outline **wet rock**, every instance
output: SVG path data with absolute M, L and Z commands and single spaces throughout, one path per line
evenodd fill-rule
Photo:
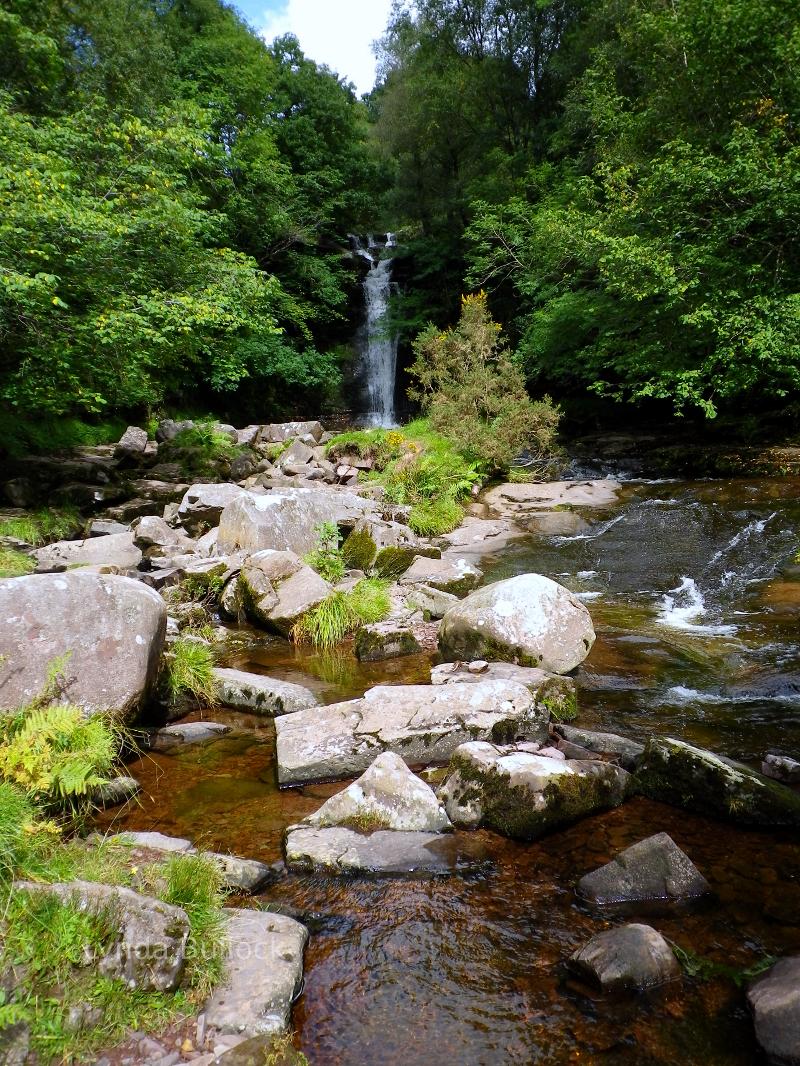
M 643 903 L 654 905 L 661 903 L 671 905 L 693 901 L 710 893 L 708 882 L 687 856 L 666 833 L 659 833 L 636 843 L 623 851 L 612 861 L 582 877 L 577 886 L 578 895 L 597 904 L 622 904 Z
M 376 662 L 418 653 L 422 650 L 411 628 L 390 622 L 384 622 L 360 627 L 356 634 L 354 644 L 355 657 L 360 661 Z
M 136 847 L 146 848 L 152 850 L 171 853 L 189 853 L 195 850 L 192 844 L 188 839 L 169 836 L 156 831 L 142 832 L 127 831 L 112 836 L 110 840 Z
M 459 555 L 479 564 L 482 557 L 490 553 L 498 552 L 516 539 L 524 535 L 521 529 L 513 522 L 506 520 L 493 520 L 468 516 L 456 530 L 444 535 L 441 539 L 450 546 L 448 552 L 452 549 Z
M 521 527 L 531 532 L 541 534 L 545 536 L 563 536 L 567 537 L 582 533 L 590 528 L 589 523 L 578 514 L 567 510 L 562 511 L 543 511 L 531 514 L 518 514 L 515 519 Z
M 8 709 L 24 706 L 43 691 L 51 662 L 61 656 L 69 654 L 63 673 L 63 700 L 80 706 L 90 713 L 108 711 L 130 721 L 148 696 L 156 677 L 166 629 L 166 606 L 157 592 L 132 579 L 77 571 L 62 574 L 25 577 L 0 581 L 0 707 Z
M 239 594 L 238 587 L 239 575 L 237 573 L 225 583 L 219 598 L 219 606 L 222 617 L 237 621 L 244 621 L 244 611 Z
M 251 491 L 239 490 L 240 495 L 226 506 L 219 520 L 219 551 L 242 550 L 256 552 L 266 549 L 279 551 L 290 550 L 304 556 L 316 547 L 317 536 L 315 529 L 320 523 L 329 522 L 352 528 L 359 519 L 374 510 L 375 504 L 350 492 L 319 487 L 321 488 L 282 488 L 258 495 Z
M 231 730 L 231 726 L 206 721 L 184 723 L 167 726 L 150 735 L 149 741 L 151 750 L 163 753 L 170 752 L 187 746 L 208 743 L 219 739 Z
M 365 835 L 348 828 L 315 828 L 291 827 L 286 837 L 286 861 L 289 869 L 298 872 L 315 871 L 338 874 L 362 873 L 389 876 L 418 874 L 429 875 L 443 875 L 463 872 L 485 861 L 486 856 L 482 846 L 473 847 L 468 840 L 451 835 L 423 832 L 393 831 L 378 831 Z
M 457 596 L 462 596 L 477 587 L 483 572 L 463 558 L 449 555 L 440 559 L 433 559 L 422 557 L 417 557 L 400 579 L 400 585 L 406 585 L 420 583 Z
M 558 507 L 571 507 L 592 509 L 607 507 L 616 502 L 621 488 L 620 483 L 610 479 L 559 481 L 536 483 L 505 483 L 492 488 L 482 496 L 494 514 L 515 519 L 541 511 L 552 511 Z
M 363 775 L 341 792 L 327 800 L 318 811 L 304 819 L 303 825 L 318 827 L 349 826 L 377 829 L 435 832 L 441 832 L 451 828 L 450 821 L 432 789 L 409 770 L 405 762 L 393 752 L 384 752 L 377 757 Z
M 800 761 L 779 753 L 769 752 L 762 763 L 762 773 L 769 778 L 789 784 L 800 784 Z
M 800 956 L 781 959 L 748 988 L 747 999 L 753 1015 L 757 1040 L 770 1062 L 782 1066 L 798 1066 L 800 1062 Z
M 308 936 L 307 930 L 298 922 L 278 914 L 248 910 L 227 911 L 226 932 L 228 951 L 225 977 L 207 1002 L 205 1009 L 207 1025 L 225 1033 L 235 1033 L 249 1036 L 284 1032 L 289 1024 L 292 1002 L 301 988 L 303 967 L 303 952 Z
M 225 483 L 197 483 L 186 490 L 178 509 L 178 517 L 185 527 L 191 531 L 206 527 L 217 525 L 224 508 L 244 494 L 245 490 L 238 485 Z
M 739 824 L 771 828 L 779 826 L 800 827 L 800 795 L 744 765 L 673 738 L 653 737 L 648 743 L 643 763 L 637 774 L 640 790 L 649 797 L 703 814 L 725 818 Z
M 410 608 L 422 611 L 424 615 L 431 619 L 440 619 L 453 606 L 459 602 L 458 597 L 452 594 L 424 584 L 416 584 L 407 590 L 406 601 Z
M 269 717 L 290 713 L 317 706 L 318 700 L 314 694 L 303 686 L 235 669 L 219 668 L 213 671 L 218 687 L 218 704 Z
M 184 910 L 126 888 L 85 881 L 76 881 L 59 884 L 42 884 L 30 882 L 14 882 L 14 891 L 56 896 L 62 903 L 72 903 L 84 911 L 111 912 L 118 927 L 117 938 L 107 954 L 94 964 L 100 976 L 124 980 L 130 988 L 145 991 L 172 991 L 177 988 L 184 968 L 186 946 L 189 934 L 189 920 Z
M 205 852 L 206 856 L 216 861 L 222 870 L 226 887 L 232 890 L 244 893 L 256 893 L 267 883 L 273 880 L 273 871 L 272 867 L 261 862 L 232 855 L 212 852 Z
M 268 550 L 258 551 L 246 559 L 238 579 L 237 594 L 247 616 L 252 622 L 288 636 L 294 624 L 304 614 L 327 598 L 332 590 L 330 585 L 315 571 L 291 551 Z
M 135 569 L 142 560 L 142 551 L 134 544 L 134 537 L 131 531 L 80 540 L 71 540 L 57 541 L 36 550 L 32 553 L 37 562 L 39 570 L 54 570 L 86 565 L 116 566 L 121 569 Z
M 650 926 L 633 923 L 599 933 L 571 956 L 568 965 L 572 971 L 604 992 L 642 991 L 680 978 L 680 967 L 675 956 L 664 937 Z
M 119 776 L 109 780 L 99 787 L 92 796 L 92 801 L 101 807 L 115 806 L 125 802 L 141 791 L 141 786 L 135 778 L 128 776 Z
M 537 668 L 518 666 L 512 663 L 477 660 L 471 663 L 442 663 L 431 670 L 431 681 L 433 685 L 451 684 L 464 682 L 473 683 L 485 680 L 506 680 L 523 684 L 533 695 L 538 703 L 556 718 L 575 717 L 577 704 L 575 680 Z M 485 668 L 478 672 L 472 669 L 474 662 L 485 662 Z
M 631 772 L 641 764 L 645 749 L 644 745 L 630 739 L 614 734 L 587 730 L 560 723 L 554 725 L 554 731 L 568 742 L 600 755 L 618 758 L 621 765 Z
M 506 660 L 560 674 L 569 672 L 585 659 L 592 647 L 595 635 L 590 615 L 585 606 L 567 589 L 548 578 L 535 574 L 525 574 L 488 585 L 472 593 L 444 614 L 438 638 L 440 652 L 448 659 L 472 660 L 478 658 Z
M 483 825 L 515 839 L 534 839 L 558 827 L 570 824 L 596 811 L 618 806 L 625 798 L 629 775 L 621 768 L 610 763 L 571 761 L 510 747 L 501 747 L 483 742 L 469 742 L 457 748 L 452 757 L 447 777 L 437 793 L 455 826 L 470 829 Z
M 381 686 L 371 689 L 360 699 L 282 716 L 276 720 L 278 776 L 279 784 L 286 785 L 319 779 L 333 779 L 363 772 L 382 750 L 394 751 L 411 765 L 448 760 L 459 744 L 474 739 L 512 740 L 518 738 L 539 741 L 546 739 L 548 714 L 537 707 L 527 688 L 512 682 L 490 681 L 475 685 L 429 686 Z
M 148 436 L 146 430 L 135 426 L 129 426 L 125 431 L 116 446 L 116 450 L 119 454 L 127 456 L 140 455 L 144 453 L 148 443 Z

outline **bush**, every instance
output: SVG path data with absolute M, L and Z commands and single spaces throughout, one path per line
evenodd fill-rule
M 331 647 L 357 631 L 361 626 L 382 620 L 389 612 L 391 605 L 388 593 L 388 582 L 375 578 L 361 580 L 349 593 L 336 591 L 302 617 L 292 628 L 291 637 L 297 643 L 309 643 L 319 647 Z
M 460 321 L 455 327 L 440 332 L 432 323 L 414 341 L 413 348 L 416 358 L 409 372 L 416 381 L 408 395 L 420 403 L 433 428 L 447 437 L 459 452 L 485 464 L 493 471 L 504 471 L 524 449 L 540 457 L 553 452 L 560 414 L 548 399 L 533 402 L 527 394 L 522 371 L 501 339 L 501 327 L 490 317 L 486 295 L 463 296 Z
M 304 561 L 316 571 L 325 580 L 334 584 L 341 580 L 345 574 L 346 565 L 339 548 L 340 536 L 336 522 L 323 522 L 314 527 L 318 546 L 305 557 Z
M 202 703 L 212 704 L 217 697 L 218 685 L 213 673 L 214 659 L 211 649 L 202 641 L 188 637 L 182 637 L 175 640 L 167 657 L 166 686 L 168 694 L 172 702 L 176 701 L 180 695 L 187 693 Z

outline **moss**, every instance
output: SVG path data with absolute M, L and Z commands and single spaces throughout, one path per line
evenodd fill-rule
M 410 547 L 394 546 L 389 546 L 382 549 L 377 555 L 374 561 L 374 570 L 377 576 L 388 579 L 395 579 L 404 573 L 411 565 L 414 559 L 421 552 Z
M 568 722 L 573 721 L 578 717 L 577 696 L 575 689 L 572 685 L 561 680 L 553 679 L 540 689 L 538 695 L 538 702 L 547 709 L 552 720 L 556 722 Z
M 36 564 L 32 557 L 15 549 L 0 548 L 0 579 L 26 576 L 34 571 Z
M 476 630 L 471 630 L 464 632 L 444 632 L 440 630 L 439 641 L 440 650 L 453 659 L 467 662 L 477 659 L 492 661 L 510 662 L 521 666 L 541 668 L 543 656 L 530 655 L 521 648 L 504 645 Z
M 376 662 L 418 653 L 421 649 L 412 631 L 408 629 L 399 629 L 383 632 L 367 627 L 362 627 L 356 634 L 354 646 L 354 650 L 357 660 L 364 662 Z
M 372 567 L 375 560 L 377 549 L 375 542 L 366 529 L 353 529 L 345 540 L 340 549 L 341 558 L 347 568 L 361 570 L 365 572 Z

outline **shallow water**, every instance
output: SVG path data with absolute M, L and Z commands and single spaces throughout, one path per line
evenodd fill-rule
M 573 894 L 577 879 L 635 841 L 660 830 L 669 832 L 709 879 L 717 899 L 701 912 L 645 919 L 684 949 L 738 972 L 769 956 L 800 952 L 800 844 L 789 835 L 743 831 L 638 798 L 535 843 L 519 844 L 482 832 L 492 863 L 484 875 L 425 881 L 284 877 L 259 901 L 293 908 L 311 927 L 303 993 L 293 1011 L 298 1043 L 314 1066 L 407 1066 L 444 1060 L 465 1064 L 593 1062 L 629 1064 L 705 1063 L 735 1066 L 758 1060 L 743 993 L 731 975 L 688 979 L 647 997 L 617 1002 L 590 996 L 564 978 L 562 960 L 594 933 L 622 918 L 590 911 Z M 755 764 L 770 746 L 800 752 L 800 584 L 778 575 L 800 541 L 800 482 L 764 481 L 626 484 L 621 504 L 601 515 L 581 538 L 528 537 L 492 560 L 486 580 L 531 570 L 551 575 L 585 597 L 598 631 L 598 641 L 578 674 L 581 724 L 622 731 L 643 738 L 654 732 L 675 734 Z M 207 717 L 231 722 L 235 731 L 222 741 L 173 756 L 149 756 L 131 769 L 144 784 L 144 797 L 125 811 L 105 813 L 102 823 L 190 836 L 199 843 L 271 861 L 279 857 L 282 831 L 342 787 L 342 782 L 278 792 L 274 784 L 273 725 L 251 717 L 213 711 Z M 373 684 L 421 682 L 428 678 L 429 656 L 362 666 L 348 654 L 321 655 L 275 641 L 239 647 L 228 663 L 311 685 L 326 702 L 357 696 Z

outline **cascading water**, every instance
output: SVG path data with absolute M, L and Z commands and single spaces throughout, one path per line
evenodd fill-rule
M 369 269 L 363 284 L 365 299 L 365 322 L 361 337 L 361 369 L 366 386 L 366 402 L 365 421 L 371 426 L 391 426 L 396 424 L 394 399 L 398 343 L 398 336 L 389 331 L 387 313 L 392 284 L 392 259 L 384 253 L 395 245 L 393 234 L 388 233 L 382 243 L 368 237 L 366 247 L 359 237 L 352 237 L 354 252 L 369 262 Z

